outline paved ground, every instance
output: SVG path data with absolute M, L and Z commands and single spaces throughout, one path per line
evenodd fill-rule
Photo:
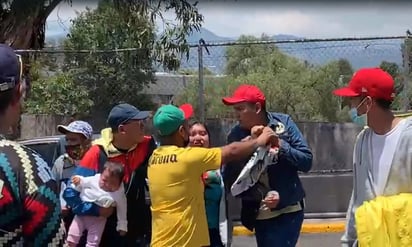
M 301 234 L 301 235 L 298 247 L 339 247 L 340 245 L 339 240 L 342 234 L 343 233 L 323 233 L 321 234 Z M 232 247 L 256 247 L 256 243 L 254 237 L 244 236 L 236 236 L 232 245 Z

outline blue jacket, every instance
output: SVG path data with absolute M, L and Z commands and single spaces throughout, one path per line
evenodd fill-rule
M 312 153 L 302 134 L 290 116 L 286 114 L 276 113 L 268 113 L 269 126 L 273 129 L 280 123 L 285 126 L 285 132 L 279 136 L 280 140 L 279 157 L 278 164 L 268 167 L 269 183 L 270 188 L 277 191 L 280 196 L 280 201 L 278 205 L 274 210 L 278 210 L 301 201 L 305 197 L 305 193 L 297 172 L 308 172 L 312 166 Z M 231 186 L 236 179 L 244 165 L 248 159 L 241 161 L 243 165 L 237 164 L 229 164 L 224 166 L 223 177 L 229 191 Z M 239 125 L 235 125 L 231 130 L 228 136 L 228 143 L 239 141 L 250 135 L 250 131 L 241 129 Z

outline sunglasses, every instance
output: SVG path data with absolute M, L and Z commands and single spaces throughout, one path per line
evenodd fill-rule
M 19 77 L 18 81 L 13 77 L 6 78 L 6 79 L 4 82 L 0 83 L 0 92 L 6 91 L 11 89 L 15 88 L 16 85 L 20 84 L 20 91 L 22 94 L 22 96 L 23 100 L 26 96 L 28 88 L 26 82 L 25 78 L 23 76 L 23 61 L 21 55 L 17 54 L 16 55 L 19 65 Z

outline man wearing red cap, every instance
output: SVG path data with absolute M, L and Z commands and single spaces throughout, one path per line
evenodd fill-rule
M 257 126 L 261 131 L 260 136 L 252 140 L 234 143 L 221 147 L 212 148 L 192 147 L 186 147 L 189 143 L 189 125 L 188 120 L 194 111 L 191 105 L 186 104 L 178 108 L 173 105 L 164 105 L 157 110 L 153 117 L 153 125 L 159 134 L 160 146 L 153 153 L 149 160 L 148 177 L 151 200 L 151 209 L 153 217 L 151 247 L 191 247 L 210 246 L 204 198 L 204 185 L 200 177 L 207 171 L 219 169 L 221 165 L 252 154 L 256 148 L 267 145 L 274 137 L 274 131 L 267 127 Z
M 304 201 L 305 193 L 298 175 L 299 171 L 308 172 L 312 165 L 312 153 L 298 128 L 289 115 L 278 113 L 270 113 L 266 111 L 265 97 L 259 88 L 253 85 L 242 85 L 237 88 L 232 96 L 223 98 L 223 104 L 234 107 L 239 123 L 233 127 L 228 136 L 228 143 L 242 140 L 250 136 L 252 127 L 256 125 L 268 126 L 278 133 L 279 152 L 277 161 L 273 164 L 269 165 L 267 169 L 267 179 L 259 179 L 266 187 L 278 192 L 279 196 L 275 198 L 272 194 L 261 200 L 249 200 L 242 197 L 242 205 L 241 216 L 242 224 L 251 230 L 255 230 L 258 247 L 273 246 L 296 246 L 304 216 Z M 228 191 L 236 179 L 247 160 L 240 166 L 233 165 L 224 167 L 223 175 Z
M 355 143 L 353 158 L 354 184 L 352 196 L 349 205 L 347 216 L 347 223 L 345 233 L 341 240 L 343 246 L 357 246 L 357 235 L 355 225 L 355 211 L 366 201 L 372 200 L 378 196 L 388 196 L 403 193 L 412 193 L 412 185 L 411 164 L 412 156 L 410 151 L 412 147 L 411 139 L 412 137 L 412 118 L 403 119 L 395 117 L 391 110 L 391 104 L 395 96 L 394 89 L 394 80 L 388 73 L 379 68 L 364 68 L 357 71 L 352 78 L 347 87 L 341 88 L 334 91 L 335 95 L 343 97 L 349 97 L 351 107 L 356 111 L 358 116 L 365 116 L 367 127 L 358 136 Z

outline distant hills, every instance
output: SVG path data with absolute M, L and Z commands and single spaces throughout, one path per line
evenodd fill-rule
M 383 61 L 393 62 L 402 65 L 402 59 L 400 47 L 403 40 L 369 40 L 367 41 L 341 41 L 299 42 L 294 42 L 278 44 L 278 46 L 281 50 L 290 55 L 309 62 L 310 64 L 321 65 L 342 58 L 349 60 L 355 70 L 361 67 L 368 67 L 377 66 Z M 203 51 L 203 57 L 204 66 L 215 73 L 219 74 L 223 73 L 226 61 L 225 52 L 226 46 L 212 46 L 208 48 L 210 55 Z M 201 37 L 208 43 L 222 43 L 231 41 L 235 41 L 237 37 L 230 38 L 218 36 L 211 31 L 205 28 L 201 28 L 200 32 L 196 32 L 188 37 L 189 44 L 197 44 Z M 46 42 L 51 45 L 57 44 L 59 40 L 63 39 L 67 36 L 68 26 L 63 31 L 60 23 L 51 23 L 47 25 L 46 34 Z M 190 50 L 189 60 L 182 61 L 182 68 L 190 69 L 194 70 L 198 68 L 198 52 L 196 46 Z M 295 40 L 300 40 L 305 38 L 286 34 L 272 35 L 272 39 L 276 41 Z

